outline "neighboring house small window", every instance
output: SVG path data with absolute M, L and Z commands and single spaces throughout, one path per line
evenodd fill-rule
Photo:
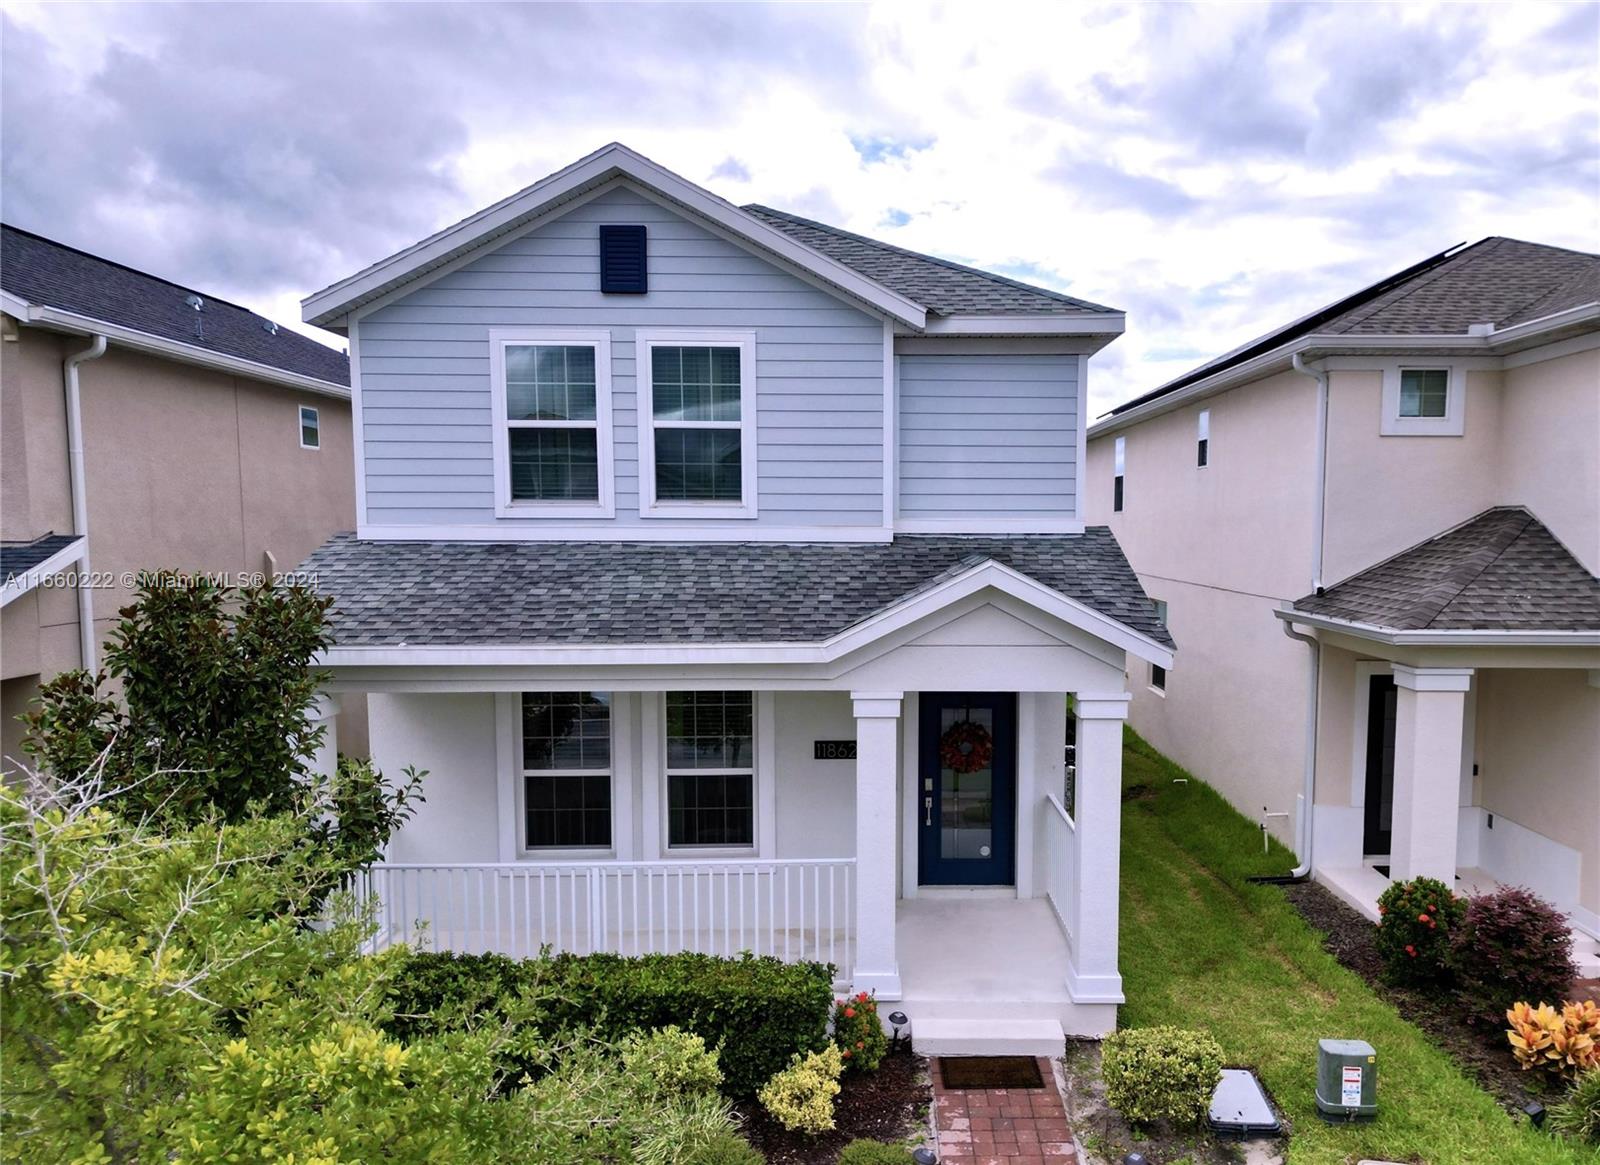
M 300 447 L 307 449 L 320 449 L 320 429 L 319 412 L 317 408 L 308 406 L 300 406 L 298 411 L 299 415 Z
M 569 692 L 522 694 L 522 739 L 524 784 L 525 848 L 608 848 L 611 844 L 611 773 L 610 698 L 608 693 Z
M 753 700 L 750 692 L 669 692 L 666 697 L 666 761 L 669 846 L 751 847 L 754 843 L 754 767 Z
M 1448 385 L 1448 372 L 1441 369 L 1402 369 L 1400 375 L 1400 393 L 1399 416 L 1403 418 L 1444 418 L 1447 411 Z
M 1464 371 L 1457 365 L 1409 367 L 1396 363 L 1382 367 L 1382 408 L 1380 431 L 1384 436 L 1461 436 L 1464 431 L 1465 396 Z
M 504 517 L 552 516 L 611 516 L 614 512 L 611 458 L 610 346 L 608 333 L 533 330 L 525 331 L 497 330 L 491 331 L 491 384 L 495 421 L 497 514 Z
M 644 389 L 641 405 L 641 513 L 648 517 L 753 517 L 756 512 L 755 377 L 754 332 L 672 332 L 638 333 L 636 354 Z
M 1114 449 L 1113 512 L 1123 512 L 1124 502 L 1125 437 L 1115 437 Z
M 1167 671 L 1162 665 L 1151 664 L 1150 671 L 1150 686 L 1158 692 L 1165 693 L 1167 685 Z M 1163 600 L 1155 599 L 1153 602 L 1159 619 L 1163 626 L 1167 624 L 1168 612 L 1168 603 Z
M 1209 424 L 1209 409 L 1199 411 L 1197 430 L 1197 466 L 1202 467 L 1208 466 Z

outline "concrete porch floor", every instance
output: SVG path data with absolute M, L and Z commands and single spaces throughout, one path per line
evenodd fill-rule
M 1358 866 L 1319 868 L 1313 877 L 1338 898 L 1376 924 L 1379 919 L 1377 907 L 1378 899 L 1392 880 L 1373 868 L 1371 861 Z M 1573 927 L 1572 932 L 1573 956 L 1578 968 L 1578 977 L 1584 979 L 1600 977 L 1600 941 Z M 1454 889 L 1458 895 L 1470 896 L 1491 891 L 1501 884 L 1481 868 L 1464 867 L 1457 870 Z
M 918 1049 L 947 1054 L 1061 1054 L 1064 1035 L 1099 1036 L 1114 1029 L 1116 1009 L 1111 1005 L 1074 1003 L 1067 988 L 1069 957 L 1067 941 L 1047 900 L 944 894 L 899 901 L 897 913 L 897 941 L 902 987 L 901 1007 L 911 1019 L 914 1043 L 922 1036 Z M 937 1031 L 938 1047 L 927 1041 Z

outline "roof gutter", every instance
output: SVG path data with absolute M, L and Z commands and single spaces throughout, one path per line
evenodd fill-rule
M 159 336 L 46 305 L 32 304 L 8 294 L 0 304 L 3 309 L 25 323 L 90 336 L 102 336 L 123 348 L 158 355 L 184 363 L 236 375 L 241 375 L 324 396 L 349 400 L 352 392 L 347 386 Z
M 1470 629 L 1422 630 L 1401 630 L 1329 616 L 1311 614 L 1291 607 L 1274 610 L 1276 618 L 1323 630 L 1338 632 L 1390 646 L 1489 647 L 1600 647 L 1600 629 L 1556 630 Z
M 1292 353 L 1299 352 L 1304 359 L 1347 353 L 1414 352 L 1447 352 L 1451 354 L 1491 356 L 1505 354 L 1509 349 L 1533 347 L 1561 332 L 1600 326 L 1600 303 L 1591 303 L 1487 333 L 1432 335 L 1351 335 L 1315 334 L 1304 336 L 1122 412 L 1112 412 L 1088 429 L 1089 438 L 1112 434 L 1148 418 L 1182 406 L 1188 402 L 1292 367 Z
M 1302 789 L 1297 820 L 1296 850 L 1301 862 L 1286 875 L 1291 879 L 1302 879 L 1310 873 L 1313 865 L 1313 823 L 1316 758 L 1318 742 L 1321 645 L 1317 637 L 1295 630 L 1291 622 L 1285 620 L 1281 625 L 1287 637 L 1307 644 L 1311 652 L 1308 684 Z
M 64 386 L 66 402 L 69 471 L 74 532 L 83 540 L 76 587 L 81 667 L 92 676 L 96 673 L 97 638 L 94 627 L 93 592 L 90 586 L 91 570 L 84 448 L 79 376 L 79 365 L 103 356 L 107 348 L 107 336 L 96 333 L 89 347 L 67 357 L 64 362 Z

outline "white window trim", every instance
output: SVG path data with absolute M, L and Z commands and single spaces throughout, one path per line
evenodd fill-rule
M 1463 436 L 1464 430 L 1465 371 L 1455 363 L 1435 361 L 1407 361 L 1387 364 L 1382 367 L 1382 405 L 1380 434 L 1384 436 Z M 1401 393 L 1401 373 L 1407 370 L 1443 370 L 1447 375 L 1446 398 L 1446 414 L 1442 417 L 1404 417 L 1400 415 Z
M 299 405 L 297 411 L 297 432 L 300 448 L 310 450 L 320 450 L 320 416 L 319 409 L 313 406 Z M 308 444 L 304 439 L 306 424 L 305 418 L 308 412 L 313 419 L 312 426 L 316 431 L 317 441 L 313 444 Z
M 612 403 L 611 345 L 609 330 L 553 328 L 509 328 L 489 330 L 495 512 L 498 518 L 615 517 Z M 597 449 L 598 499 L 592 502 L 512 500 L 509 460 L 509 432 L 513 423 L 508 420 L 505 351 L 508 346 L 523 345 L 590 347 L 595 351 L 596 403 L 595 429 Z M 570 429 L 585 427 L 590 423 L 561 421 L 529 422 L 516 422 L 516 427 Z
M 667 692 L 654 694 L 656 738 L 646 746 L 653 748 L 658 763 L 656 775 L 657 841 L 661 858 L 687 860 L 724 858 L 773 857 L 775 836 L 774 794 L 767 778 L 775 775 L 764 754 L 765 741 L 771 736 L 775 704 L 773 692 L 750 692 L 752 699 L 752 765 L 749 771 L 752 779 L 752 844 L 741 846 L 671 844 L 670 839 L 670 775 L 667 754 L 668 743 Z M 694 769 L 696 775 L 743 774 L 745 769 Z
M 616 693 L 611 693 L 609 724 L 610 734 L 610 764 L 607 769 L 527 769 L 525 763 L 522 702 L 524 693 L 520 690 L 510 695 L 514 705 L 510 775 L 513 787 L 515 844 L 515 860 L 540 861 L 556 861 L 568 859 L 618 858 L 619 798 L 632 795 L 618 760 L 619 731 Z M 532 847 L 528 846 L 526 812 L 526 776 L 594 776 L 603 774 L 608 777 L 611 785 L 611 845 L 590 847 Z
M 749 330 L 713 329 L 641 329 L 635 332 L 635 366 L 638 395 L 639 511 L 641 518 L 713 518 L 748 519 L 757 517 L 757 437 L 756 332 Z M 711 501 L 658 502 L 656 498 L 652 357 L 653 348 L 682 346 L 738 347 L 740 354 L 741 404 L 739 422 L 672 422 L 672 428 L 738 429 L 741 433 L 741 500 L 739 504 Z

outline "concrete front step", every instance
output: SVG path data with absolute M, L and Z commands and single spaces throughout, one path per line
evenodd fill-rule
M 1577 977 L 1583 979 L 1600 978 L 1600 941 L 1574 931 L 1572 952 L 1574 961 L 1577 967 Z
M 1060 1022 L 1053 1018 L 1015 1019 L 966 1019 L 927 1017 L 914 1022 L 912 1029 L 913 1050 L 924 1056 L 970 1056 L 1019 1055 L 1056 1057 L 1063 1054 L 1065 1038 Z

